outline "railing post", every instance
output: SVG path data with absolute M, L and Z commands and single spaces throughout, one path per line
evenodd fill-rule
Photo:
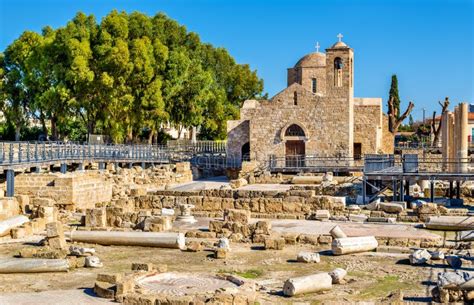
M 434 200 L 434 181 L 432 180 L 430 180 L 430 202 L 432 202 L 433 204 Z
M 13 152 L 14 154 L 13 150 L 14 148 L 12 143 L 10 143 L 9 148 L 9 163 L 13 163 L 13 156 L 14 158 Z
M 400 192 L 399 197 L 401 202 L 402 201 L 403 203 L 404 199 L 404 181 L 402 178 L 400 181 Z
M 366 204 L 366 200 L 367 194 L 366 195 L 367 187 L 367 177 L 364 175 L 362 179 L 362 200 L 363 204 Z
M 1 146 L 1 162 L 2 164 L 5 160 L 5 150 L 4 143 L 2 143 Z
M 395 179 L 394 178 L 392 182 L 393 196 L 393 201 L 397 201 L 397 188 L 398 190 L 397 184 L 397 180 Z
M 12 169 L 7 169 L 6 172 L 6 197 L 14 197 L 14 170 Z
M 18 163 L 21 163 L 22 159 L 22 145 L 21 143 L 22 142 L 18 143 Z

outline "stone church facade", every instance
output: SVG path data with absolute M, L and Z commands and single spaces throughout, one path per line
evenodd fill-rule
M 248 156 L 251 160 L 264 161 L 274 158 L 295 156 L 340 157 L 356 158 L 368 153 L 393 153 L 393 136 L 388 130 L 388 118 L 382 111 L 382 98 L 354 98 L 354 51 L 340 39 L 331 47 L 326 49 L 326 53 L 316 52 L 308 54 L 299 60 L 294 67 L 288 69 L 288 86 L 269 100 L 246 100 L 240 110 L 240 120 L 228 121 L 227 125 L 228 135 L 227 147 L 228 155 L 243 158 Z

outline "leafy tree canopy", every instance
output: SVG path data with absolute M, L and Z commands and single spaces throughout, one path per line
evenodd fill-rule
M 169 122 L 178 128 L 200 127 L 202 139 L 223 139 L 226 135 L 226 120 L 237 118 L 239 108 L 245 99 L 261 97 L 263 82 L 248 65 L 237 64 L 228 51 L 202 42 L 196 33 L 188 32 L 185 27 L 161 13 L 151 17 L 139 12 L 127 13 L 113 10 L 98 23 L 94 17 L 80 12 L 63 27 L 56 29 L 46 26 L 41 34 L 26 31 L 0 54 L 0 106 L 15 134 L 16 140 L 20 139 L 23 130 L 33 120 L 37 121 L 41 131 L 54 139 L 84 139 L 87 133 L 99 133 L 106 134 L 117 143 L 138 141 L 145 129 L 149 142 L 158 140 L 162 125 Z

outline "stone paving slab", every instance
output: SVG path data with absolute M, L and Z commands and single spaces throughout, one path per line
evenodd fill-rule
M 223 186 L 228 185 L 229 185 L 229 180 L 225 177 L 215 177 L 213 178 L 196 180 L 191 182 L 184 183 L 175 185 L 170 188 L 170 190 L 177 191 L 195 191 L 211 189 L 218 189 Z
M 239 190 L 243 190 L 262 191 L 286 191 L 290 189 L 292 185 L 286 184 L 251 184 L 240 187 Z
M 409 238 L 420 239 L 424 238 L 431 239 L 439 239 L 440 236 L 429 232 L 425 230 L 415 228 L 414 225 L 406 224 L 388 224 L 341 222 L 335 222 L 327 221 L 327 222 L 303 220 L 297 220 L 277 219 L 272 221 L 272 230 L 276 232 L 285 233 L 291 232 L 292 233 L 319 234 L 329 234 L 329 232 L 336 224 L 349 236 L 363 236 L 372 235 L 376 237 L 399 238 Z
M 329 234 L 329 232 L 336 224 L 349 236 L 365 236 L 372 235 L 376 237 L 391 238 L 434 239 L 441 239 L 439 235 L 430 232 L 426 230 L 415 228 L 414 224 L 363 223 L 326 221 L 302 220 L 279 219 L 266 219 L 272 222 L 272 229 L 274 232 L 285 233 L 312 234 L 320 235 L 323 234 Z M 198 217 L 196 223 L 192 224 L 186 224 L 174 223 L 174 228 L 190 230 L 195 229 L 207 230 L 209 222 L 212 218 L 202 218 Z M 262 219 L 252 219 L 251 222 L 255 222 Z
M 82 290 L 84 289 L 76 289 L 74 290 L 55 290 L 39 292 L 23 293 L 4 293 L 0 295 L 0 304 L 5 305 L 40 305 L 44 304 L 49 305 L 91 305 L 114 304 L 118 304 L 110 300 L 96 297 L 92 295 L 92 290 L 90 289 Z

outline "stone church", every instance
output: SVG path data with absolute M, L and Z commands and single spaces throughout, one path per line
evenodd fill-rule
M 388 118 L 382 111 L 382 98 L 354 98 L 354 50 L 341 40 L 342 35 L 338 35 L 339 40 L 323 53 L 318 51 L 304 56 L 291 68 L 287 72 L 287 87 L 269 100 L 246 100 L 240 110 L 240 120 L 227 121 L 228 136 L 227 149 L 229 156 L 260 161 L 266 161 L 272 158 L 285 158 L 297 156 L 316 157 L 338 157 L 359 158 L 366 153 L 393 153 L 393 136 L 388 130 Z

